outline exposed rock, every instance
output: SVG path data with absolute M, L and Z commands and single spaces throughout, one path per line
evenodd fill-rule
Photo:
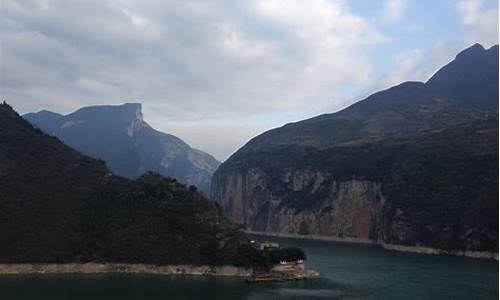
M 140 274 L 175 275 L 217 276 L 232 277 L 250 277 L 252 274 L 252 269 L 243 268 L 231 266 L 185 265 L 158 265 L 136 264 L 91 263 L 68 263 L 64 264 L 0 264 L 0 274 L 6 275 L 7 274 L 92 274 L 115 273 Z
M 439 70 L 427 83 L 408 82 L 375 94 L 337 113 L 323 115 L 268 131 L 254 138 L 222 164 L 213 176 L 211 196 L 231 219 L 245 226 L 246 230 L 282 235 L 295 235 L 367 242 L 421 249 L 437 249 L 442 252 L 475 253 L 479 250 L 498 254 L 498 46 L 486 50 L 477 45 L 460 53 L 453 62 Z
M 137 103 L 127 103 L 122 105 L 113 106 L 109 105 L 84 107 L 68 115 L 62 115 L 46 111 L 26 114 L 23 117 L 46 133 L 56 136 L 70 146 L 89 156 L 103 159 L 110 168 L 118 175 L 129 177 L 137 177 L 148 171 L 154 171 L 166 176 L 174 177 L 183 183 L 196 186 L 204 192 L 209 193 L 211 177 L 220 163 L 209 154 L 193 148 L 177 137 L 157 131 L 144 121 L 141 104 Z

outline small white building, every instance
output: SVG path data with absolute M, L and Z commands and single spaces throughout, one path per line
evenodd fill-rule
M 303 260 L 291 261 L 281 260 L 279 264 L 275 265 L 272 269 L 273 271 L 284 272 L 290 271 L 303 270 L 305 269 L 305 265 Z

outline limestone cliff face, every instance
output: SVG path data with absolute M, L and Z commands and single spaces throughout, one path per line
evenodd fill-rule
M 331 174 L 320 171 L 300 170 L 291 171 L 287 170 L 280 174 L 279 182 L 273 182 L 273 186 L 269 186 L 268 174 L 261 170 L 255 168 L 243 173 L 233 172 L 224 176 L 221 183 L 217 178 L 213 181 L 215 193 L 214 197 L 222 207 L 225 214 L 237 222 L 246 226 L 247 230 L 277 233 L 341 237 L 368 240 L 377 239 L 381 228 L 382 214 L 385 202 L 380 183 L 353 178 L 345 181 L 336 181 Z
M 283 149 L 273 151 L 241 152 L 225 163 L 215 172 L 212 182 L 212 197 L 220 206 L 226 215 L 249 230 L 274 234 L 311 236 L 323 238 L 354 240 L 384 244 L 434 248 L 446 251 L 498 251 L 498 144 L 495 139 L 498 135 L 497 121 L 486 121 L 440 131 L 423 133 L 406 139 L 394 138 L 366 144 L 337 147 L 325 150 Z
M 250 230 L 290 235 L 367 240 L 383 244 L 439 249 L 449 252 L 485 251 L 498 252 L 498 46 L 488 49 L 475 45 L 459 54 L 454 61 L 441 69 L 427 82 L 407 82 L 372 95 L 339 112 L 319 116 L 270 130 L 254 138 L 236 152 L 218 168 L 213 177 L 211 195 L 227 215 Z

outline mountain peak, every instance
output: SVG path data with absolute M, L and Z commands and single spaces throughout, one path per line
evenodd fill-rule
M 491 46 L 489 49 L 485 50 L 491 55 L 495 57 L 498 57 L 499 47 L 499 45 L 495 45 Z
M 62 115 L 48 110 L 42 110 L 37 113 L 35 113 L 39 115 L 39 116 L 55 118 L 62 117 Z
M 472 46 L 460 52 L 453 61 L 439 69 L 425 84 L 438 95 L 443 97 L 456 99 L 459 103 L 479 109 L 498 109 L 498 47 L 494 46 L 487 50 L 481 45 L 476 43 Z
M 213 157 L 201 151 L 195 150 L 183 141 L 175 136 L 156 131 L 143 120 L 142 107 L 141 103 L 126 103 L 119 105 L 102 105 L 83 107 L 67 115 L 56 118 L 51 116 L 59 116 L 52 113 L 39 113 L 23 115 L 27 120 L 44 131 L 59 138 L 68 145 L 90 156 L 103 159 L 117 175 L 129 177 L 136 177 L 148 170 L 176 178 L 181 182 L 195 185 L 205 192 L 209 191 L 211 176 L 219 164 Z
M 487 50 L 480 44 L 479 43 L 475 43 L 475 44 L 463 50 L 456 55 L 456 59 L 463 57 L 474 55 L 479 55 Z
M 488 51 L 497 50 L 498 52 L 499 45 L 497 44 L 498 45 L 494 45 L 489 48 Z
M 126 103 L 119 105 L 100 105 L 83 107 L 72 113 L 68 115 L 69 118 L 74 119 L 82 120 L 84 121 L 112 123 L 127 123 L 136 122 L 143 123 L 142 107 L 142 103 Z
M 115 105 L 100 105 L 86 106 L 79 109 L 74 112 L 75 113 L 83 111 L 100 111 L 98 110 L 105 111 L 103 110 L 112 111 L 120 112 L 118 111 L 127 112 L 125 111 L 132 112 L 142 112 L 142 104 L 140 103 L 127 103 L 129 102 L 121 104 Z
M 135 112 L 139 112 L 142 113 L 142 104 L 140 103 L 125 103 L 121 105 L 118 105 L 116 106 L 122 108 L 126 110 L 130 110 Z

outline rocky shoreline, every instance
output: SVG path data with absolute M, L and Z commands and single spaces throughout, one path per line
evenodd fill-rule
M 498 253 L 483 251 L 472 251 L 454 250 L 450 251 L 428 247 L 412 246 L 389 244 L 368 239 L 352 238 L 344 238 L 327 236 L 309 235 L 274 233 L 257 231 L 245 230 L 246 233 L 251 234 L 267 236 L 288 238 L 301 239 L 332 241 L 344 243 L 360 244 L 378 246 L 388 250 L 423 254 L 438 255 L 447 255 L 467 257 L 471 258 L 490 259 L 498 260 Z
M 211 266 L 203 265 L 199 266 L 191 265 L 160 265 L 138 264 L 110 263 L 65 263 L 61 264 L 43 263 L 25 263 L 21 264 L 13 263 L 2 263 L 0 266 L 0 275 L 29 274 L 93 274 L 114 273 L 137 274 L 174 275 L 214 276 L 227 277 L 238 277 L 247 278 L 252 276 L 252 269 L 248 269 L 231 266 Z
M 384 248 L 384 249 L 405 252 L 417 253 L 435 255 L 445 255 L 460 256 L 472 258 L 491 259 L 498 260 L 498 253 L 491 252 L 485 251 L 470 251 L 456 250 L 448 251 L 446 250 L 427 247 L 411 246 L 398 245 L 382 243 L 378 244 Z
M 343 238 L 332 236 L 310 235 L 291 234 L 279 233 L 268 232 L 260 231 L 244 230 L 245 233 L 250 234 L 266 236 L 286 238 L 300 239 L 313 240 L 317 240 L 330 241 L 346 243 L 358 244 L 371 245 L 379 245 L 376 241 L 368 239 L 354 238 L 347 237 Z

